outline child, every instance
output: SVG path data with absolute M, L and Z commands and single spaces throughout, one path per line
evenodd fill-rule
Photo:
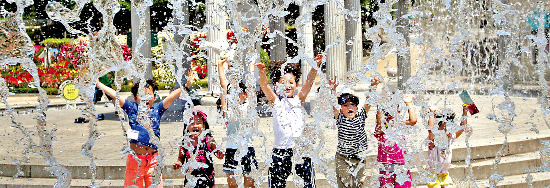
M 239 145 L 234 141 L 237 136 L 237 131 L 239 130 L 240 120 L 239 122 L 240 117 L 245 116 L 247 111 L 250 100 L 246 91 L 246 87 L 242 80 L 238 87 L 234 86 L 227 88 L 230 86 L 227 82 L 223 65 L 227 61 L 227 57 L 218 62 L 218 72 L 221 86 L 224 92 L 225 93 L 229 94 L 229 90 L 238 90 L 238 99 L 234 100 L 238 102 L 230 113 L 222 112 L 224 116 L 229 115 L 229 120 L 227 123 L 227 136 L 229 139 L 226 145 L 226 155 L 223 167 L 227 177 L 228 187 L 235 188 L 238 186 L 234 177 L 233 176 L 239 163 L 235 158 Z M 244 187 L 254 187 L 254 180 L 249 175 L 254 165 L 257 169 L 258 164 L 255 155 L 255 150 L 252 146 L 250 137 L 246 137 L 248 151 L 246 155 L 240 159 L 244 176 Z M 229 110 L 227 96 L 223 93 L 220 98 L 221 111 Z
M 451 146 L 455 140 L 457 138 L 463 133 L 464 129 L 461 129 L 453 133 L 447 131 L 447 123 L 454 123 L 455 113 L 449 110 L 441 110 L 441 112 L 437 112 L 432 116 L 429 117 L 428 125 L 433 129 L 435 120 L 437 119 L 438 128 L 434 135 L 434 133 L 431 129 L 428 130 L 429 134 L 428 139 L 428 164 L 433 173 L 437 175 L 437 178 L 435 182 L 431 182 L 427 184 L 429 188 L 438 188 L 453 184 L 452 178 L 449 176 L 448 169 L 450 165 L 452 157 L 452 150 Z M 468 123 L 466 118 L 468 110 L 466 105 L 463 105 L 463 111 L 462 115 L 464 118 L 460 125 L 462 126 Z M 436 141 L 433 140 L 438 135 L 442 142 L 441 144 L 436 144 Z M 430 110 L 431 113 L 435 112 L 435 110 L 431 109 Z
M 381 177 L 379 179 L 381 187 L 388 186 L 385 184 L 390 184 L 394 187 L 411 187 L 412 177 L 410 171 L 407 171 L 408 180 L 401 184 L 396 181 L 397 177 L 395 170 L 398 168 L 402 168 L 405 163 L 404 155 L 407 153 L 399 146 L 398 142 L 405 142 L 404 136 L 400 135 L 403 140 L 388 140 L 385 135 L 385 130 L 391 126 L 392 128 L 397 123 L 402 123 L 400 122 L 396 122 L 392 115 L 379 107 L 376 118 L 376 126 L 374 135 L 379 140 L 378 149 L 377 162 L 381 163 L 383 166 L 380 170 Z M 403 99 L 408 108 L 409 119 L 403 122 L 402 124 L 413 126 L 415 125 L 417 120 L 412 103 L 412 96 L 407 96 Z
M 338 187 L 340 188 L 347 187 L 362 187 L 364 175 L 365 158 L 367 154 L 363 153 L 367 150 L 367 135 L 364 129 L 368 111 L 370 110 L 371 105 L 365 103 L 363 107 L 360 111 L 358 109 L 359 99 L 354 95 L 347 93 L 343 93 L 338 98 L 338 104 L 342 106 L 339 111 L 333 106 L 334 116 L 337 120 L 336 124 L 338 128 L 338 141 L 337 152 L 335 158 L 336 171 Z M 336 89 L 337 85 L 335 76 L 329 83 L 333 85 L 332 92 Z M 378 78 L 374 78 L 370 86 L 376 86 L 378 83 Z
M 204 130 L 209 130 L 209 127 L 206 114 L 199 110 L 195 110 L 191 119 L 191 123 L 187 125 L 184 131 L 184 136 L 190 136 L 190 141 L 184 138 L 182 141 L 177 162 L 173 166 L 175 170 L 179 169 L 184 164 L 189 162 L 191 156 L 192 156 L 188 148 L 193 148 L 192 154 L 194 154 L 196 162 L 202 163 L 207 165 L 207 168 L 201 167 L 194 169 L 188 168 L 185 172 L 195 177 L 197 181 L 194 187 L 203 188 L 208 187 L 212 188 L 215 184 L 214 179 L 214 165 L 210 155 L 217 147 L 215 141 L 210 133 L 206 133 L 205 137 L 198 140 Z M 219 150 L 215 152 L 216 158 L 223 159 L 223 153 Z M 189 182 L 187 177 L 184 182 L 184 187 L 187 187 Z
M 291 173 L 293 150 L 295 143 L 295 139 L 300 136 L 305 122 L 304 116 L 305 112 L 303 107 L 306 98 L 313 84 L 317 71 L 312 67 L 300 92 L 296 94 L 296 90 L 301 73 L 298 64 L 290 64 L 284 67 L 284 72 L 281 72 L 279 68 L 272 70 L 271 79 L 275 86 L 276 94 L 268 84 L 268 79 L 266 75 L 266 66 L 262 63 L 255 64 L 259 70 L 259 79 L 261 88 L 270 103 L 273 104 L 273 126 L 275 139 L 273 148 L 272 163 L 269 169 L 269 187 L 286 187 L 286 180 Z M 297 164 L 295 167 L 297 175 L 301 177 L 304 181 L 305 187 L 315 187 L 314 176 L 314 172 L 310 157 L 303 157 L 304 164 Z M 318 55 L 315 60 L 319 66 L 324 55 Z
M 139 84 L 135 84 L 131 89 L 135 101 L 126 100 L 122 100 L 119 96 L 118 100 L 120 105 L 128 116 L 131 129 L 128 130 L 127 135 L 130 140 L 130 146 L 137 158 L 141 159 L 141 164 L 135 159 L 133 154 L 127 154 L 127 160 L 124 187 L 130 187 L 134 185 L 140 187 L 149 187 L 152 183 L 152 175 L 157 164 L 155 157 L 158 155 L 157 150 L 157 146 L 150 142 L 150 136 L 145 126 L 141 125 L 138 121 L 140 96 L 138 93 Z M 149 110 L 149 117 L 151 121 L 151 128 L 157 138 L 160 138 L 160 120 L 165 111 L 169 108 L 171 104 L 181 93 L 181 87 L 173 91 L 161 102 L 157 104 L 152 104 L 157 96 L 156 92 L 158 88 L 157 84 L 152 80 L 147 80 L 144 88 L 145 92 L 145 95 L 152 96 L 146 100 L 146 105 Z M 100 82 L 99 80 L 95 82 L 104 93 L 114 99 L 116 96 L 116 91 Z M 186 87 L 191 87 L 192 84 L 191 79 L 187 79 Z M 158 187 L 162 187 L 162 181 Z

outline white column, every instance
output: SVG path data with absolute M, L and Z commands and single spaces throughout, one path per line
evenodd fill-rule
M 297 28 L 297 31 L 302 33 L 303 39 L 305 43 L 304 46 L 305 44 L 304 54 L 310 57 L 314 57 L 313 42 L 313 34 L 312 19 L 308 19 L 302 26 Z M 302 73 L 306 73 L 304 76 L 305 76 L 311 67 L 307 62 L 303 62 L 302 61 L 301 66 Z M 306 6 L 301 6 L 300 9 L 300 14 L 304 14 L 306 12 L 312 10 L 304 10 Z M 302 84 L 304 84 L 306 80 L 306 78 L 302 78 Z
M 223 0 L 206 0 L 206 13 L 208 29 L 207 37 L 207 41 L 214 43 L 217 40 L 226 38 L 226 20 L 225 13 L 218 11 L 222 9 Z M 217 72 L 217 62 L 220 58 L 220 54 L 216 53 L 212 50 L 207 51 L 208 73 L 208 92 L 211 93 L 219 94 L 222 92 L 218 86 L 219 80 L 215 79 Z
M 351 41 L 352 43 L 346 45 L 346 62 L 348 71 L 359 71 L 360 67 L 362 64 L 362 56 L 363 58 L 362 49 L 362 37 L 361 32 L 362 34 L 361 21 L 361 8 L 359 0 L 345 0 L 345 8 L 352 14 L 348 16 L 346 20 L 345 30 L 346 38 L 346 43 Z
M 145 34 L 145 42 L 139 50 L 139 54 L 140 52 L 144 58 L 152 58 L 151 51 L 151 43 L 150 20 L 150 9 L 151 8 L 147 7 L 144 13 L 145 18 L 141 21 L 139 17 L 135 7 L 132 7 L 131 12 L 131 18 L 132 44 L 133 58 L 137 58 L 138 51 L 137 46 L 138 39 L 141 34 Z M 151 62 L 146 62 L 146 71 L 144 77 L 147 81 L 148 80 L 153 78 L 152 73 L 152 67 Z M 142 21 L 144 22 L 142 28 L 139 27 Z M 140 28 L 144 30 L 144 32 L 141 32 Z M 135 82 L 138 80 L 136 79 L 133 81 Z
M 327 73 L 329 77 L 336 76 L 340 79 L 344 77 L 347 68 L 346 64 L 345 45 L 346 45 L 344 27 L 345 27 L 344 16 L 340 14 L 344 7 L 338 6 L 344 4 L 344 0 L 336 0 L 339 2 L 331 1 L 327 2 L 324 7 L 325 15 L 324 14 L 325 24 L 325 45 L 330 47 L 326 50 L 327 60 Z
M 409 57 L 410 52 L 409 25 L 409 20 L 406 18 L 402 18 L 402 16 L 407 14 L 409 5 L 406 0 L 400 0 L 396 5 L 398 11 L 396 13 L 397 20 L 397 24 L 396 31 L 401 34 L 402 34 L 405 39 L 406 44 L 405 45 L 407 52 L 406 54 L 398 54 L 397 62 L 398 72 L 398 89 L 404 90 L 406 86 L 405 84 L 407 80 L 411 77 L 411 63 Z
M 287 57 L 286 52 L 286 39 L 282 36 L 285 36 L 285 22 L 284 17 L 279 17 L 271 16 L 270 19 L 269 24 L 270 32 L 280 31 L 273 40 L 273 41 L 270 45 L 271 50 L 270 51 L 270 60 L 278 61 L 283 60 Z M 283 6 L 283 1 L 281 0 L 274 0 L 273 4 L 276 6 Z

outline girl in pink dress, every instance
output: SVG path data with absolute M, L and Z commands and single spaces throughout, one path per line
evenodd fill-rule
M 391 114 L 379 108 L 377 112 L 376 121 L 377 125 L 376 126 L 374 135 L 377 139 L 379 143 L 378 148 L 377 162 L 382 164 L 383 166 L 380 170 L 381 177 L 379 177 L 380 187 L 411 187 L 411 183 L 412 179 L 410 171 L 407 171 L 408 180 L 401 184 L 396 181 L 397 176 L 394 169 L 402 168 L 405 163 L 404 155 L 406 154 L 406 151 L 400 148 L 398 142 L 405 142 L 405 136 L 400 135 L 401 139 L 397 140 L 393 140 L 386 138 L 385 132 L 388 128 L 393 127 L 397 123 L 413 126 L 416 124 L 417 118 L 412 103 L 412 97 L 407 95 L 404 99 L 405 104 L 409 107 L 408 111 L 409 119 L 403 122 L 395 122 L 395 120 Z M 394 186 L 387 185 L 389 184 Z

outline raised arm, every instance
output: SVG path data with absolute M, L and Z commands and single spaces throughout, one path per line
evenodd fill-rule
M 299 91 L 298 96 L 302 103 L 303 104 L 312 87 L 315 77 L 317 74 L 317 70 L 312 67 L 308 73 L 306 81 L 302 87 L 300 93 Z M 321 65 L 322 61 L 325 56 L 322 54 L 320 54 L 315 57 L 315 60 L 317 63 L 318 68 Z
M 258 67 L 259 73 L 259 77 L 260 85 L 261 89 L 271 104 L 272 103 L 275 101 L 275 100 L 277 96 L 269 85 L 268 80 L 266 73 L 266 68 L 265 64 L 261 63 L 257 63 L 256 66 Z
M 335 92 L 337 86 L 338 86 L 337 80 L 337 76 L 335 76 L 330 80 L 329 81 L 329 85 L 330 85 L 334 86 L 331 88 L 331 92 L 332 94 L 336 94 L 336 90 Z M 338 110 L 333 106 L 333 110 L 334 118 L 337 118 L 339 114 L 340 111 Z
M 218 74 L 220 82 L 220 84 L 223 90 L 224 90 L 224 94 L 227 93 L 228 88 L 227 87 L 228 85 L 227 80 L 225 76 L 225 71 L 223 65 L 228 59 L 226 56 L 225 58 L 220 60 L 217 62 Z
M 414 126 L 416 124 L 417 120 L 416 114 L 415 113 L 414 108 L 412 104 L 412 96 L 405 96 L 404 99 L 405 104 L 409 107 L 408 111 L 409 115 L 409 119 L 405 121 L 405 124 L 408 125 Z
M 433 114 L 435 111 L 435 109 L 430 108 L 430 113 L 428 121 L 428 126 L 431 128 L 435 127 L 434 126 L 435 118 Z M 434 138 L 435 136 L 430 129 L 428 129 L 428 133 L 429 133 L 428 137 L 429 141 L 429 146 L 428 146 L 431 151 L 435 146 L 434 143 Z
M 174 100 L 179 97 L 182 91 L 182 89 L 181 87 L 171 92 L 170 93 L 163 101 L 163 105 L 165 109 L 168 109 L 171 105 Z M 186 88 L 190 88 L 192 85 L 192 72 L 190 69 L 188 72 L 187 81 L 184 87 Z
M 97 87 L 102 90 L 105 94 L 113 99 L 117 98 L 116 97 L 116 91 L 113 89 L 105 85 L 97 80 L 96 83 Z M 120 107 L 124 106 L 125 100 L 123 100 L 120 98 L 118 98 L 119 103 Z
M 226 109 L 227 107 L 227 103 L 225 99 L 225 95 L 227 94 L 228 88 L 227 89 L 228 85 L 227 80 L 225 75 L 225 71 L 223 65 L 227 60 L 228 59 L 226 56 L 225 58 L 218 61 L 217 63 L 219 80 L 220 80 L 220 84 L 222 88 L 222 94 L 220 95 L 221 101 L 222 109 Z
M 463 105 L 463 109 L 462 118 L 463 119 L 460 124 L 462 126 L 466 125 L 467 123 L 467 116 L 468 112 L 467 105 Z M 464 126 L 463 128 L 459 130 L 454 134 L 456 134 L 456 138 L 458 138 L 464 131 Z
M 371 82 L 371 87 L 373 86 L 377 86 L 380 82 L 378 77 L 376 77 L 372 79 Z M 365 99 L 364 110 L 365 108 L 365 113 L 368 113 L 371 107 L 371 105 L 365 102 L 367 101 Z M 369 92 L 372 92 L 372 90 L 373 89 L 369 88 Z M 368 95 L 366 98 L 368 99 Z
M 383 112 L 379 109 L 377 109 L 376 120 L 375 134 L 378 134 L 382 133 L 382 127 L 383 121 L 382 123 L 383 119 L 382 121 L 384 114 L 383 116 Z

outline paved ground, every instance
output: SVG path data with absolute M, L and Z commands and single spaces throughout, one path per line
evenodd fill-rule
M 76 164 L 89 163 L 89 160 L 80 154 L 81 147 L 88 139 L 89 124 L 73 124 L 74 119 L 82 115 L 81 111 L 77 109 L 66 109 L 52 108 L 46 111 L 48 128 L 50 131 L 55 127 L 53 147 L 54 155 L 61 164 Z M 95 158 L 97 163 L 113 163 L 120 164 L 125 162 L 124 156 L 120 152 L 127 144 L 123 134 L 121 122 L 114 114 L 113 106 L 109 103 L 108 107 L 97 105 L 97 112 L 105 114 L 106 120 L 97 122 L 97 128 L 100 135 L 93 148 Z M 542 118 L 540 107 L 537 103 L 536 98 L 520 98 L 512 97 L 511 99 L 515 102 L 517 115 L 512 122 L 514 129 L 510 132 L 509 139 L 527 139 L 550 134 L 550 130 Z M 473 146 L 478 145 L 484 145 L 488 143 L 503 143 L 504 135 L 499 132 L 496 121 L 487 119 L 488 114 L 495 113 L 500 116 L 501 112 L 492 108 L 503 101 L 503 97 L 481 96 L 473 96 L 481 113 L 469 118 L 469 123 L 474 129 L 474 135 L 471 142 Z M 12 127 L 8 116 L 0 116 L 0 122 L 4 122 L 0 129 L 1 134 L 0 146 L 1 162 L 10 163 L 15 159 L 21 160 L 21 153 L 26 142 L 21 131 Z M 168 164 L 176 160 L 177 144 L 182 138 L 183 124 L 176 122 L 161 122 L 161 142 L 166 151 Z M 271 125 L 272 117 L 261 118 L 258 128 L 266 137 L 265 145 L 261 138 L 255 138 L 254 145 L 261 151 L 270 151 L 273 141 L 273 131 Z M 224 126 L 216 122 L 217 114 L 213 106 L 198 106 L 194 108 L 204 110 L 209 116 L 209 121 L 217 141 L 222 143 L 225 136 Z M 32 118 L 35 113 L 17 115 L 14 120 L 24 126 L 35 143 L 39 142 L 35 135 L 36 131 L 36 120 Z M 331 156 L 335 151 L 337 141 L 335 129 L 328 127 L 322 127 L 326 145 L 323 153 Z M 446 97 L 447 104 L 459 113 L 460 108 L 460 99 L 455 95 L 430 95 L 437 107 L 442 107 Z M 424 139 L 427 133 L 424 128 L 426 122 L 420 119 L 417 125 L 418 129 L 410 137 L 411 142 L 419 142 Z M 374 110 L 370 111 L 366 126 L 367 132 L 372 132 L 374 123 Z M 45 161 L 33 153 L 26 155 L 31 158 L 30 163 L 41 164 Z M 457 147 L 464 147 L 464 136 L 455 141 Z M 262 162 L 268 153 L 258 156 Z M 539 134 L 533 132 L 533 126 L 537 127 Z M 370 139 L 370 145 L 375 146 L 374 139 Z M 123 126 L 127 127 L 127 121 L 124 121 Z M 312 121 L 311 116 L 307 121 Z

